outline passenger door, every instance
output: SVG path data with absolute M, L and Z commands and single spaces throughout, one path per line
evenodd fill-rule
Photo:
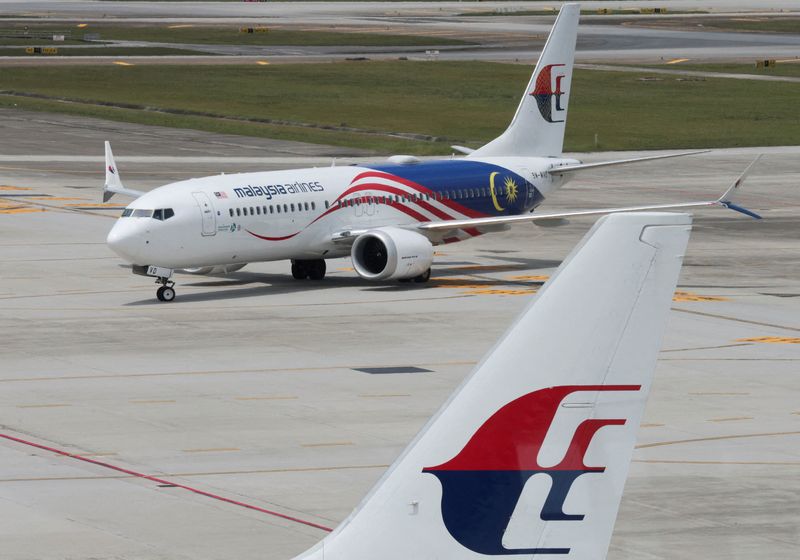
M 212 236 L 216 234 L 216 217 L 213 205 L 207 194 L 203 192 L 193 192 L 192 194 L 196 201 L 200 210 L 202 218 L 202 236 Z

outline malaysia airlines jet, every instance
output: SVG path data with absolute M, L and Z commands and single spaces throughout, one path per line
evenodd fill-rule
M 575 560 L 600 560 L 606 557 L 636 439 L 651 384 L 667 316 L 691 230 L 691 218 L 684 213 L 619 213 L 601 218 L 494 347 L 414 439 L 352 513 L 331 534 L 294 560 L 360 560 L 561 558 Z
M 105 146 L 106 164 L 105 201 L 116 193 L 135 197 L 107 236 L 108 246 L 133 266 L 133 272 L 157 278 L 159 301 L 172 301 L 176 294 L 171 276 L 176 269 L 203 275 L 236 271 L 250 262 L 290 260 L 293 278 L 322 280 L 326 271 L 325 259 L 350 256 L 357 275 L 368 280 L 429 280 L 435 246 L 506 229 L 517 222 L 558 221 L 567 217 L 661 208 L 719 205 L 740 209 L 730 201 L 731 190 L 715 201 L 549 214 L 532 213 L 549 194 L 564 184 L 574 173 L 606 166 L 699 153 L 693 152 L 587 164 L 562 156 L 579 15 L 578 4 L 563 5 L 509 127 L 501 136 L 475 151 L 454 147 L 467 154 L 465 158 L 425 161 L 409 156 L 392 156 L 386 164 L 303 169 L 212 176 L 172 183 L 145 193 L 123 187 L 108 141 Z

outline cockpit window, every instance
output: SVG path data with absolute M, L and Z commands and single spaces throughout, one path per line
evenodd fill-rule
M 158 220 L 166 220 L 174 216 L 174 210 L 170 208 L 151 210 L 153 209 L 141 209 L 125 208 L 121 216 L 123 218 L 131 217 L 138 218 L 149 218 L 151 217 Z
M 159 209 L 155 210 L 153 214 L 153 218 L 160 220 L 166 220 L 174 216 L 174 211 L 170 208 L 163 209 Z

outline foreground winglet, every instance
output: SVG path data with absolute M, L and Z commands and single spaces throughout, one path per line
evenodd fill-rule
M 112 198 L 114 194 L 123 194 L 135 198 L 142 196 L 145 192 L 125 188 L 121 181 L 111 148 L 109 140 L 104 142 L 105 150 L 105 181 L 103 193 L 103 202 L 107 202 Z
M 526 558 L 537 557 L 591 560 L 605 558 L 651 382 L 667 316 L 690 233 L 691 219 L 687 214 L 631 213 L 602 217 L 495 346 L 415 438 L 348 519 L 318 545 L 296 558 L 306 560 L 401 560 L 429 558 Z

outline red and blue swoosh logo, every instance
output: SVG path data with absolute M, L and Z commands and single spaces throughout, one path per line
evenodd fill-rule
M 585 515 L 564 513 L 564 503 L 575 480 L 588 473 L 603 473 L 606 467 L 584 465 L 584 456 L 595 434 L 604 426 L 625 425 L 626 419 L 587 419 L 576 428 L 564 458 L 557 465 L 546 467 L 539 464 L 538 455 L 561 403 L 568 395 L 580 391 L 639 391 L 639 385 L 585 386 L 561 386 L 544 389 L 527 394 L 505 405 L 491 416 L 475 433 L 459 453 L 450 460 L 440 465 L 424 468 L 423 472 L 435 475 L 442 485 L 441 513 L 443 521 L 450 535 L 463 546 L 475 552 L 486 555 L 553 554 L 569 554 L 569 547 L 508 549 L 503 546 L 502 539 L 526 483 L 534 474 L 545 473 L 552 479 L 552 485 L 539 513 L 542 521 L 581 521 Z
M 562 80 L 566 77 L 563 74 L 555 76 L 555 84 L 553 87 L 553 68 L 562 67 L 566 64 L 551 64 L 543 67 L 536 78 L 534 89 L 529 95 L 535 98 L 540 113 L 545 120 L 550 123 L 564 122 L 564 119 L 557 120 L 553 118 L 553 109 L 558 112 L 564 112 L 566 108 L 561 106 L 561 98 L 566 92 L 562 90 Z M 551 103 L 553 98 L 555 98 L 555 104 Z

